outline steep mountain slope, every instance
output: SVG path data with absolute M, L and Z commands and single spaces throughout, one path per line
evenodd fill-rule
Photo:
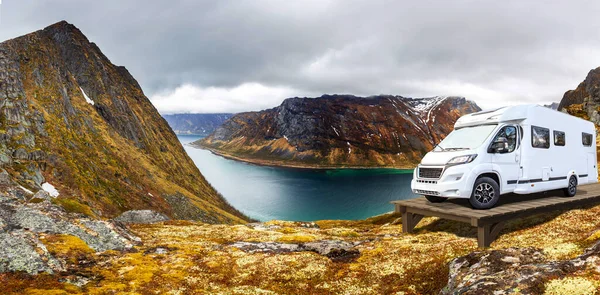
M 590 71 L 584 81 L 580 83 L 576 89 L 567 91 L 564 95 L 559 105 L 558 110 L 567 111 L 572 114 L 591 120 L 597 125 L 600 125 L 600 116 L 598 112 L 600 109 L 600 67 L 599 67 Z
M 230 113 L 221 113 L 217 114 L 179 114 L 163 115 L 164 118 L 174 131 L 177 134 L 190 134 L 206 136 L 210 134 L 224 122 L 234 115 Z
M 121 212 L 132 209 L 152 209 L 180 219 L 196 219 L 208 222 L 237 222 L 243 220 L 243 216 L 226 203 L 206 181 L 183 149 L 175 135 L 144 94 L 138 83 L 124 67 L 113 65 L 94 43 L 90 42 L 75 26 L 63 21 L 36 32 L 0 43 L 0 163 L 19 184 L 35 192 L 47 181 L 55 186 L 60 194 L 56 201 L 71 210 L 104 217 L 113 217 Z
M 324 95 L 317 98 L 288 98 L 278 107 L 262 111 L 237 114 L 227 121 L 208 137 L 193 144 L 207 148 L 223 155 L 258 163 L 291 166 L 334 167 L 344 166 L 361 167 L 377 166 L 398 167 L 412 167 L 417 164 L 423 155 L 453 129 L 454 122 L 462 115 L 481 110 L 476 104 L 461 97 L 439 97 L 416 99 L 385 95 L 366 97 L 359 97 L 348 95 Z

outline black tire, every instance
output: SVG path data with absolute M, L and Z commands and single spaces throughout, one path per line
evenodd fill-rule
M 426 198 L 429 202 L 434 203 L 440 203 L 445 201 L 449 198 L 444 197 L 440 197 L 436 196 L 425 195 Z
M 563 189 L 565 197 L 572 197 L 576 195 L 577 191 L 577 179 L 575 175 L 570 176 L 568 186 L 568 187 Z
M 475 182 L 471 196 L 468 200 L 474 209 L 488 209 L 493 207 L 498 201 L 500 197 L 500 191 L 498 183 L 494 179 L 487 177 L 481 177 L 475 181 Z

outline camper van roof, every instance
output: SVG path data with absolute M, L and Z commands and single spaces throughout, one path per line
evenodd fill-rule
M 455 124 L 455 130 L 463 127 L 487 124 L 496 124 L 502 122 L 520 121 L 525 119 L 534 117 L 536 113 L 551 111 L 554 112 L 558 112 L 556 111 L 539 105 L 530 104 L 526 105 L 521 105 L 505 107 L 497 109 L 477 112 L 460 117 Z

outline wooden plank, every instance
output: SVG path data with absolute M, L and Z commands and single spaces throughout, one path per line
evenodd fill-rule
M 461 222 L 470 223 L 471 219 L 466 217 L 455 215 L 450 213 L 438 212 L 424 210 L 422 209 L 407 207 L 407 211 L 411 213 L 414 213 L 427 216 L 439 217 L 440 218 L 458 221 Z

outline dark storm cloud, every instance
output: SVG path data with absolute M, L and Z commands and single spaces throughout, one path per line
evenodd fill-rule
M 253 110 L 274 106 L 287 96 L 317 95 L 323 93 L 352 93 L 362 95 L 386 93 L 410 96 L 463 95 L 486 107 L 513 103 L 558 101 L 566 90 L 574 88 L 590 69 L 600 66 L 600 23 L 595 19 L 600 13 L 599 1 L 293 1 L 163 1 L 3 0 L 1 9 L 0 36 L 4 39 L 27 33 L 63 19 L 75 24 L 117 64 L 125 65 L 139 81 L 148 95 L 162 112 L 191 111 L 232 111 Z

